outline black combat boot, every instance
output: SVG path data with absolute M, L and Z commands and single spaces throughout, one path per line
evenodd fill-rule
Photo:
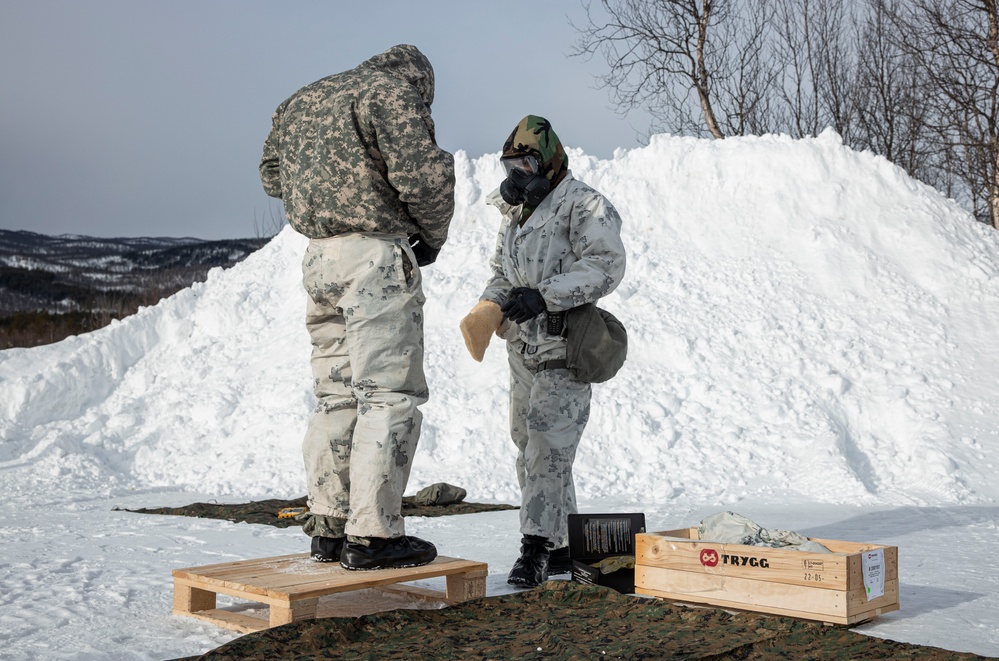
M 514 565 L 508 577 L 509 584 L 527 587 L 535 587 L 548 580 L 549 568 L 549 543 L 547 538 L 533 535 L 524 535 L 521 544 L 521 555 Z
M 341 566 L 349 570 L 368 570 L 422 566 L 431 563 L 437 556 L 436 546 L 429 542 L 412 536 L 401 536 L 394 538 L 364 538 L 368 544 L 348 541 L 344 543 L 340 559 Z
M 317 562 L 339 562 L 346 537 L 335 538 L 318 536 L 313 536 L 311 544 L 311 559 Z
M 549 575 L 556 575 L 560 574 L 571 573 L 573 564 L 570 558 L 568 547 L 561 547 L 550 551 L 548 570 Z

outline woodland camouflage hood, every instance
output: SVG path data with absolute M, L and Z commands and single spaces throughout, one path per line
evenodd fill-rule
M 504 143 L 502 153 L 502 158 L 531 155 L 538 159 L 543 175 L 550 181 L 552 190 L 563 180 L 568 170 L 568 158 L 564 151 L 562 143 L 553 129 L 549 121 L 542 117 L 534 115 L 528 115 L 522 119 Z

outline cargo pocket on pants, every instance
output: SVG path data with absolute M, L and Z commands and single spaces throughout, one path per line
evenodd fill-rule
M 400 246 L 403 271 L 404 278 L 407 286 L 412 288 L 414 280 L 414 265 L 407 252 L 404 248 Z

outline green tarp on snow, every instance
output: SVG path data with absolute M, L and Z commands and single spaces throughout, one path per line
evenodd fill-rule
M 283 508 L 306 507 L 306 496 L 290 500 L 273 499 L 238 504 L 196 503 L 181 507 L 126 509 L 122 511 L 149 514 L 159 514 L 221 519 L 236 522 L 258 523 L 280 527 L 301 526 L 303 522 L 292 518 L 278 518 L 278 511 Z M 402 512 L 403 516 L 421 516 L 430 517 L 463 514 L 512 509 L 517 509 L 516 506 L 504 504 L 487 504 L 464 502 L 453 503 L 446 505 L 425 505 L 404 501 Z
M 562 581 L 550 581 L 538 588 L 510 595 L 482 598 L 440 610 L 401 610 L 352 618 L 331 618 L 294 623 L 242 636 L 195 659 L 243 661 L 283 659 L 306 661 L 336 659 L 398 660 L 551 659 L 561 660 L 602 659 L 889 659 L 965 660 L 983 657 L 869 637 L 841 628 L 787 618 L 672 605 L 662 601 L 618 594 L 610 589 Z

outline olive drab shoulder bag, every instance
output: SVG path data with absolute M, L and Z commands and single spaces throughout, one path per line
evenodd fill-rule
M 567 349 L 567 367 L 576 379 L 589 383 L 602 383 L 614 377 L 625 362 L 627 353 L 627 332 L 623 324 L 611 313 L 590 303 L 566 311 L 565 318 Z

